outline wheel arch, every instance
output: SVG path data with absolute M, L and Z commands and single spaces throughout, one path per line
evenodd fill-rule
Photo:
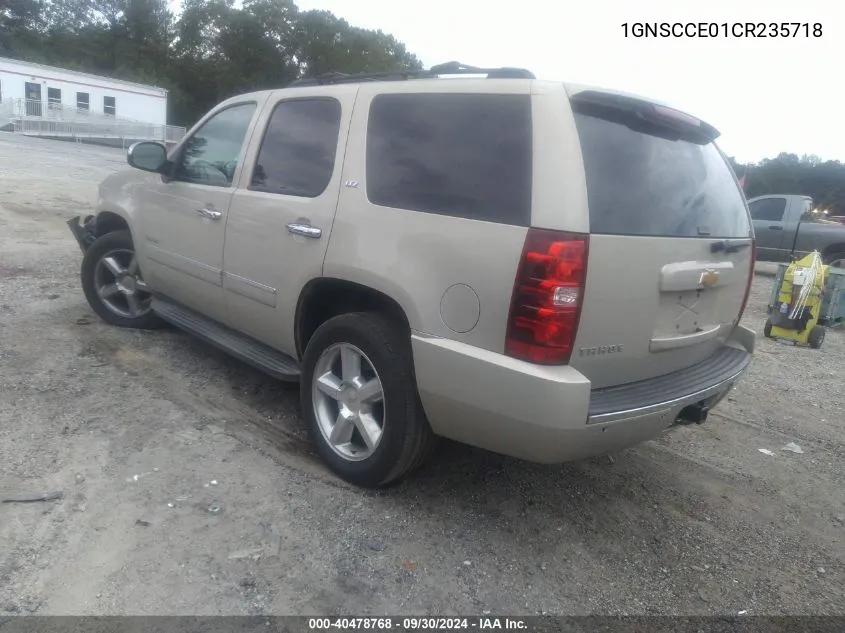
M 344 279 L 323 277 L 312 280 L 302 289 L 297 305 L 294 322 L 294 332 L 297 356 L 301 360 L 309 340 L 320 325 L 332 317 L 351 312 L 377 312 L 391 320 L 410 334 L 411 324 L 407 312 L 398 300 L 386 293 L 366 285 Z
M 97 237 L 119 230 L 129 230 L 131 234 L 131 228 L 129 222 L 122 214 L 108 210 L 102 210 L 96 215 L 95 222 L 95 233 Z
M 822 254 L 823 261 L 832 255 L 836 254 L 840 254 L 845 255 L 845 242 L 828 245 L 828 246 L 823 249 Z

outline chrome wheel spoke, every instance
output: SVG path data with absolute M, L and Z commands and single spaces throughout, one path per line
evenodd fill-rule
M 383 404 L 387 398 L 383 384 L 374 365 L 362 350 L 350 343 L 335 343 L 328 346 L 320 355 L 315 365 L 311 379 L 312 404 L 318 430 L 324 441 L 334 452 L 345 460 L 353 462 L 365 460 L 371 457 L 382 441 L 385 427 L 385 408 Z
M 382 434 L 382 430 L 376 421 L 372 416 L 365 414 L 360 414 L 355 420 L 355 426 L 359 432 L 363 439 L 369 452 L 373 451 L 377 446 Z
M 137 257 L 133 255 L 129 265 L 126 270 L 128 274 L 133 275 L 133 276 L 137 275 L 138 270 L 138 266 Z
M 104 298 L 108 298 L 120 293 L 120 290 L 116 283 L 110 283 L 112 284 L 107 284 L 98 288 L 98 293 L 99 297 Z
M 361 375 L 361 356 L 358 351 L 348 344 L 341 347 L 341 354 L 342 376 L 344 381 L 353 381 Z
M 125 270 L 120 264 L 114 257 L 103 257 L 102 262 L 105 266 L 113 275 L 118 276 L 125 273 Z
M 341 382 L 335 375 L 330 372 L 327 372 L 316 379 L 316 385 L 319 391 L 335 401 L 339 399 L 341 391 Z
M 383 390 L 381 382 L 379 378 L 375 377 L 366 382 L 358 391 L 358 394 L 362 403 L 375 403 L 383 400 Z
M 130 314 L 134 316 L 141 312 L 141 304 L 138 298 L 135 294 L 127 294 L 126 297 L 127 304 Z
M 352 421 L 348 419 L 339 413 L 330 434 L 329 439 L 335 446 L 349 444 L 351 441 L 355 426 Z

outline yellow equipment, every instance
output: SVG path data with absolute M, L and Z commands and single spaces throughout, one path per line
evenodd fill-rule
M 764 327 L 765 337 L 791 340 L 796 344 L 806 344 L 815 349 L 821 348 L 825 335 L 825 328 L 818 324 L 821 313 L 825 282 L 828 267 L 824 265 L 818 252 L 814 252 L 790 264 L 783 275 L 776 279 L 777 295 L 772 307 L 771 314 Z

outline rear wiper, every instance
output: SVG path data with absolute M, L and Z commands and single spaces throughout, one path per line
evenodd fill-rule
M 750 246 L 750 242 L 746 240 L 728 240 L 726 239 L 711 243 L 711 252 L 716 253 L 724 251 L 726 253 L 733 253 Z

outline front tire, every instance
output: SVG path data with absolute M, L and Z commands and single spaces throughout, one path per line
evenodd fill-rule
M 130 232 L 126 229 L 105 234 L 94 241 L 85 253 L 81 268 L 81 280 L 84 293 L 89 304 L 94 311 L 104 322 L 117 327 L 141 329 L 153 329 L 161 326 L 163 322 L 151 309 L 152 295 L 141 275 Z
M 333 472 L 350 483 L 367 488 L 377 488 L 396 482 L 420 465 L 433 445 L 434 437 L 420 404 L 413 372 L 410 343 L 405 332 L 379 315 L 370 313 L 351 313 L 332 318 L 319 327 L 310 340 L 305 351 L 301 384 L 301 398 L 303 414 L 312 441 L 321 457 Z

